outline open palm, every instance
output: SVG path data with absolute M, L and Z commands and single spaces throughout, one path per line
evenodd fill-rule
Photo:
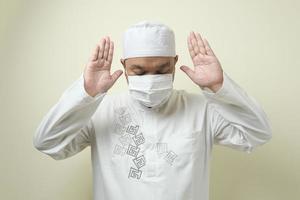
M 96 45 L 96 47 L 93 52 L 88 62 L 84 71 L 85 88 L 89 95 L 94 96 L 99 93 L 107 92 L 112 86 L 120 76 L 122 74 L 122 70 L 118 70 L 111 74 L 111 67 L 113 56 L 114 47 L 114 43 L 110 39 L 108 36 L 101 39 L 100 43 Z
M 223 71 L 221 65 L 210 46 L 206 39 L 202 39 L 199 33 L 191 32 L 187 39 L 188 47 L 191 58 L 194 66 L 194 71 L 188 67 L 183 65 L 181 68 L 191 79 L 194 83 L 198 85 L 202 88 L 207 87 L 214 91 L 218 90 L 221 86 L 223 81 Z

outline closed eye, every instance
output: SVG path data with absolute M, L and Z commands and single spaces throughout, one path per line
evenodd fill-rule
M 135 75 L 144 75 L 146 73 L 144 72 L 135 72 Z
M 156 74 L 163 74 L 170 73 L 171 69 L 172 68 L 164 68 L 166 69 L 156 71 Z

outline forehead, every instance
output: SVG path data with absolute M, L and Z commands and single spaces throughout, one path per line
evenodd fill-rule
M 138 65 L 146 67 L 155 67 L 168 62 L 171 64 L 172 62 L 173 57 L 165 57 L 156 56 L 152 57 L 143 57 L 129 58 L 125 60 L 126 67 L 127 66 Z

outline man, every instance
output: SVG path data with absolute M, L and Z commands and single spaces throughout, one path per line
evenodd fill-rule
M 256 147 L 265 143 L 271 139 L 271 129 L 266 115 L 261 107 L 253 97 L 249 96 L 222 70 L 221 65 L 206 39 L 203 39 L 199 33 L 191 32 L 187 40 L 189 52 L 194 65 L 194 70 L 186 66 L 180 67 L 199 88 L 199 94 L 173 89 L 175 66 L 178 59 L 175 50 L 175 39 L 173 31 L 166 25 L 144 21 L 131 26 L 124 34 L 123 55 L 121 62 L 124 68 L 129 90 L 116 95 L 107 95 L 108 91 L 122 74 L 122 70 L 118 70 L 111 74 L 110 70 L 113 58 L 114 44 L 109 37 L 104 37 L 96 47 L 82 75 L 65 92 L 43 119 L 37 130 L 33 141 L 35 148 L 57 160 L 65 159 L 81 151 L 87 146 L 91 146 L 93 173 L 94 200 L 200 200 L 208 200 L 208 189 L 209 165 L 213 144 L 225 145 L 234 149 L 250 153 Z M 204 95 L 200 95 L 201 89 Z

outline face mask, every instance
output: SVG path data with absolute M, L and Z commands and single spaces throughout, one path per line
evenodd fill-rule
M 139 101 L 142 104 L 148 107 L 157 107 L 167 101 L 171 94 L 173 87 L 173 75 L 172 73 L 170 74 L 140 75 L 128 76 L 129 88 L 130 95 L 135 99 Z

